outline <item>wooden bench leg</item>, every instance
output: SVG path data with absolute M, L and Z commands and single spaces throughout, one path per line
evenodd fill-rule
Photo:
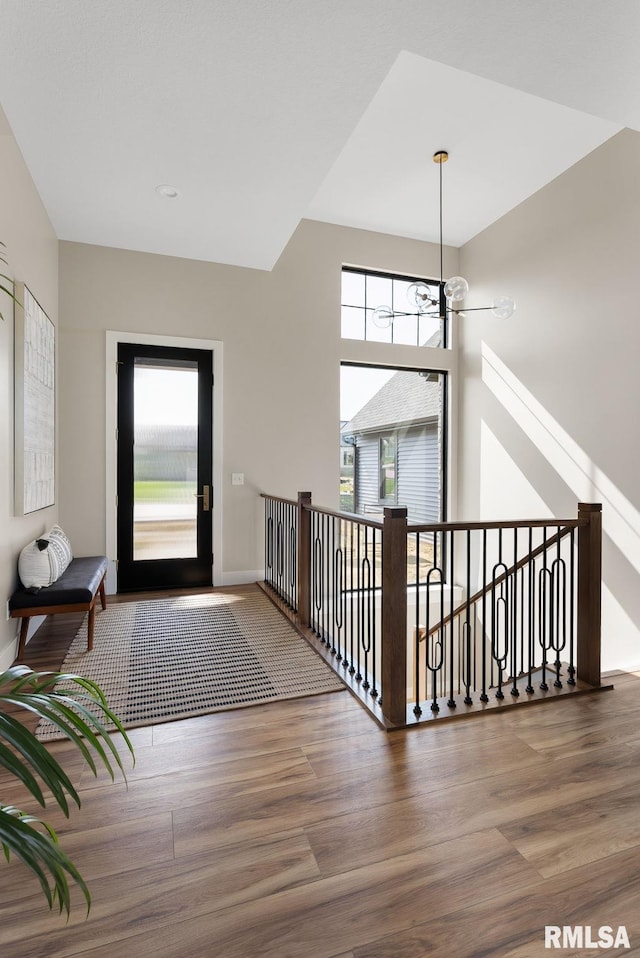
M 105 581 L 104 576 L 99 587 L 99 593 L 101 602 L 102 610 L 106 609 Z
M 21 618 L 21 623 L 19 641 L 17 657 L 16 662 L 22 662 L 24 654 L 29 623 L 29 618 L 26 617 Z
M 93 647 L 94 628 L 95 616 L 95 597 L 91 605 L 88 616 L 88 628 L 87 651 L 92 651 Z

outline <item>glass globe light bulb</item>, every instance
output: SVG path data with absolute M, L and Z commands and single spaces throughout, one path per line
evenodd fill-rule
M 492 314 L 499 319 L 510 319 L 514 312 L 515 312 L 516 306 L 514 299 L 509 296 L 502 295 L 497 297 L 494 301 L 491 310 Z
M 419 312 L 423 312 L 427 310 L 432 306 L 437 304 L 437 300 L 433 299 L 430 287 L 425 282 L 417 282 L 410 285 L 407 290 L 407 299 L 410 305 L 416 308 Z
M 447 281 L 444 288 L 446 298 L 454 303 L 458 303 L 464 300 L 469 290 L 468 282 L 462 277 L 458 276 L 454 276 Z
M 393 312 L 388 306 L 382 306 L 377 308 L 373 311 L 372 318 L 373 324 L 380 329 L 386 329 L 391 326 L 393 319 Z

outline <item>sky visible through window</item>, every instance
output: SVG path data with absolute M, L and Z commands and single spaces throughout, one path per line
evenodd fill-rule
M 137 425 L 198 425 L 198 375 L 196 370 L 175 368 L 167 369 L 135 366 L 135 416 Z
M 368 402 L 395 373 L 398 369 L 386 369 L 377 367 L 353 366 L 341 365 L 340 417 L 341 421 L 348 421 Z

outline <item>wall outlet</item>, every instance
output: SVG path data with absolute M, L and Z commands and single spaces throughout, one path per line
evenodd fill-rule
M 244 473 L 232 473 L 232 485 L 237 486 L 244 485 Z

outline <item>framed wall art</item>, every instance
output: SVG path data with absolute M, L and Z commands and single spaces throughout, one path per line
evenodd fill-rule
M 15 293 L 18 302 L 15 308 L 15 515 L 25 515 L 53 505 L 55 500 L 55 327 L 25 284 L 17 283 Z

